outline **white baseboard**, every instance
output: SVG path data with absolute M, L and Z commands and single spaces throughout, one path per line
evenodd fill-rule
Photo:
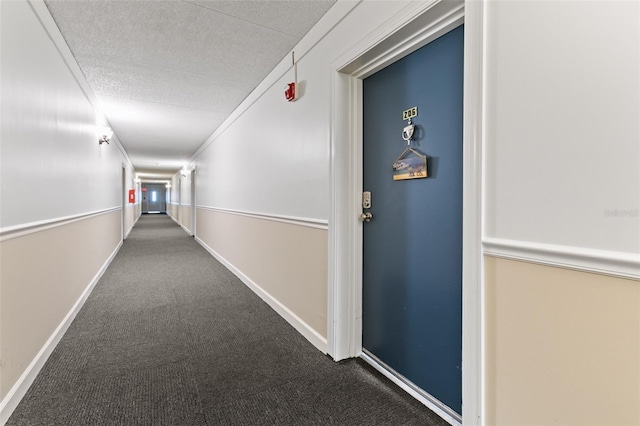
M 439 416 L 453 426 L 461 426 L 461 417 L 447 406 L 403 377 L 397 374 L 381 361 L 373 355 L 364 351 L 359 357 L 362 359 L 387 378 Z
M 120 242 L 101 268 L 96 274 L 74 305 L 46 342 L 0 404 L 0 426 L 4 426 L 7 421 L 26 393 L 40 371 L 55 348 L 84 304 L 94 288 L 122 246 L 122 242 Z
M 174 217 L 167 212 L 167 215 L 179 226 L 189 235 L 191 236 L 195 235 L 189 229 L 182 224 Z
M 194 235 L 191 231 L 191 230 L 184 226 L 185 225 L 180 224 L 180 226 L 188 235 L 192 236 Z
M 169 216 L 174 222 L 180 226 L 182 226 L 177 219 L 173 216 L 167 211 L 167 216 Z
M 196 236 L 195 240 L 200 244 L 215 258 L 219 261 L 232 272 L 246 285 L 268 304 L 293 327 L 308 340 L 319 350 L 324 354 L 328 354 L 328 346 L 327 339 L 319 334 L 311 327 L 294 313 L 276 299 L 270 294 L 253 281 L 227 260 Z
M 133 223 L 129 229 L 126 233 L 124 239 L 127 239 L 131 233 L 133 229 L 137 223 L 140 217 L 140 215 L 137 216 L 139 217 L 136 217 Z
M 126 240 L 129 236 L 135 224 L 135 221 L 130 228 L 126 231 L 124 236 L 123 239 L 124 240 Z

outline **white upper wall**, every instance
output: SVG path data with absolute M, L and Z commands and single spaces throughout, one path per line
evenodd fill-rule
M 640 9 L 638 1 L 581 1 L 555 2 L 533 1 L 492 1 L 487 3 L 487 67 L 485 172 L 486 176 L 486 236 L 498 238 L 634 253 L 640 252 Z
M 192 184 L 192 177 L 193 175 L 191 171 L 189 171 L 184 175 L 186 176 L 182 176 L 181 189 L 182 193 L 180 197 L 180 201 L 181 205 L 186 206 L 191 206 L 192 202 L 191 198 L 192 198 L 191 188 Z
M 1 186 L 0 227 L 5 228 L 29 223 L 75 215 L 121 206 L 124 195 L 121 186 L 122 164 L 126 164 L 127 188 L 133 188 L 133 171 L 127 158 L 120 150 L 115 140 L 109 145 L 99 146 L 96 125 L 96 111 L 32 8 L 26 1 L 1 1 L 0 5 L 1 33 L 1 85 L 2 99 L 0 147 L 1 157 Z M 49 31 L 58 31 L 50 16 L 44 15 L 43 20 Z M 33 6 L 47 13 L 44 4 L 36 1 Z M 62 39 L 58 32 L 51 37 Z
M 213 142 L 197 157 L 197 205 L 313 219 L 327 219 L 329 214 L 329 176 L 332 76 L 329 65 L 366 35 L 410 3 L 403 1 L 366 1 L 359 4 L 345 18 L 344 14 L 356 5 L 354 1 L 339 2 L 295 49 L 298 60 L 298 79 L 301 95 L 296 102 L 286 102 L 284 95 L 284 86 L 295 79 L 290 57 L 285 58 L 281 63 L 240 107 L 232 117 L 233 123 L 214 134 Z M 314 46 L 318 33 L 324 37 Z
M 169 182 L 171 186 L 168 190 L 169 194 L 169 200 L 171 204 L 177 204 L 181 202 L 180 198 L 180 194 L 179 192 L 181 183 L 180 182 L 181 176 L 180 172 L 175 174 Z
M 632 253 L 640 252 L 640 133 L 639 2 L 599 2 L 489 1 L 485 3 L 486 18 L 485 169 L 485 237 Z M 304 91 L 298 101 L 287 104 L 282 93 L 285 84 L 294 78 L 288 57 L 253 93 L 211 139 L 211 143 L 197 158 L 197 205 L 316 219 L 328 219 L 332 64 L 360 40 L 407 7 L 412 7 L 410 2 L 364 0 L 348 13 L 349 2 L 339 2 L 313 31 L 323 31 L 324 36 L 317 45 L 304 44 L 314 36 L 313 32 L 297 46 L 298 78 Z

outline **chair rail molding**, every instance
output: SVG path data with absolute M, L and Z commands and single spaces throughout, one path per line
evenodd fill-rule
M 586 248 L 498 238 L 483 238 L 483 254 L 490 256 L 521 261 L 574 270 L 636 280 L 640 281 L 640 253 L 630 253 Z

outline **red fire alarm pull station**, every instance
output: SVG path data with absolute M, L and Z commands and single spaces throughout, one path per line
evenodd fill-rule
M 288 83 L 285 87 L 284 93 L 285 97 L 288 102 L 292 102 L 296 100 L 297 73 L 297 64 L 295 60 L 295 52 L 292 52 L 292 63 L 294 70 L 294 82 Z
M 130 189 L 129 192 L 129 198 L 128 196 L 129 203 L 135 203 L 135 191 L 134 189 Z
M 288 83 L 285 87 L 285 97 L 287 101 L 291 102 L 295 100 L 295 96 L 296 84 L 294 83 Z

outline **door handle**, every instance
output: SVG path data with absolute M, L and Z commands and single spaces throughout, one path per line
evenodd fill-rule
M 359 220 L 362 222 L 370 222 L 372 218 L 372 214 L 369 212 L 365 212 L 367 213 L 361 213 L 359 216 Z

